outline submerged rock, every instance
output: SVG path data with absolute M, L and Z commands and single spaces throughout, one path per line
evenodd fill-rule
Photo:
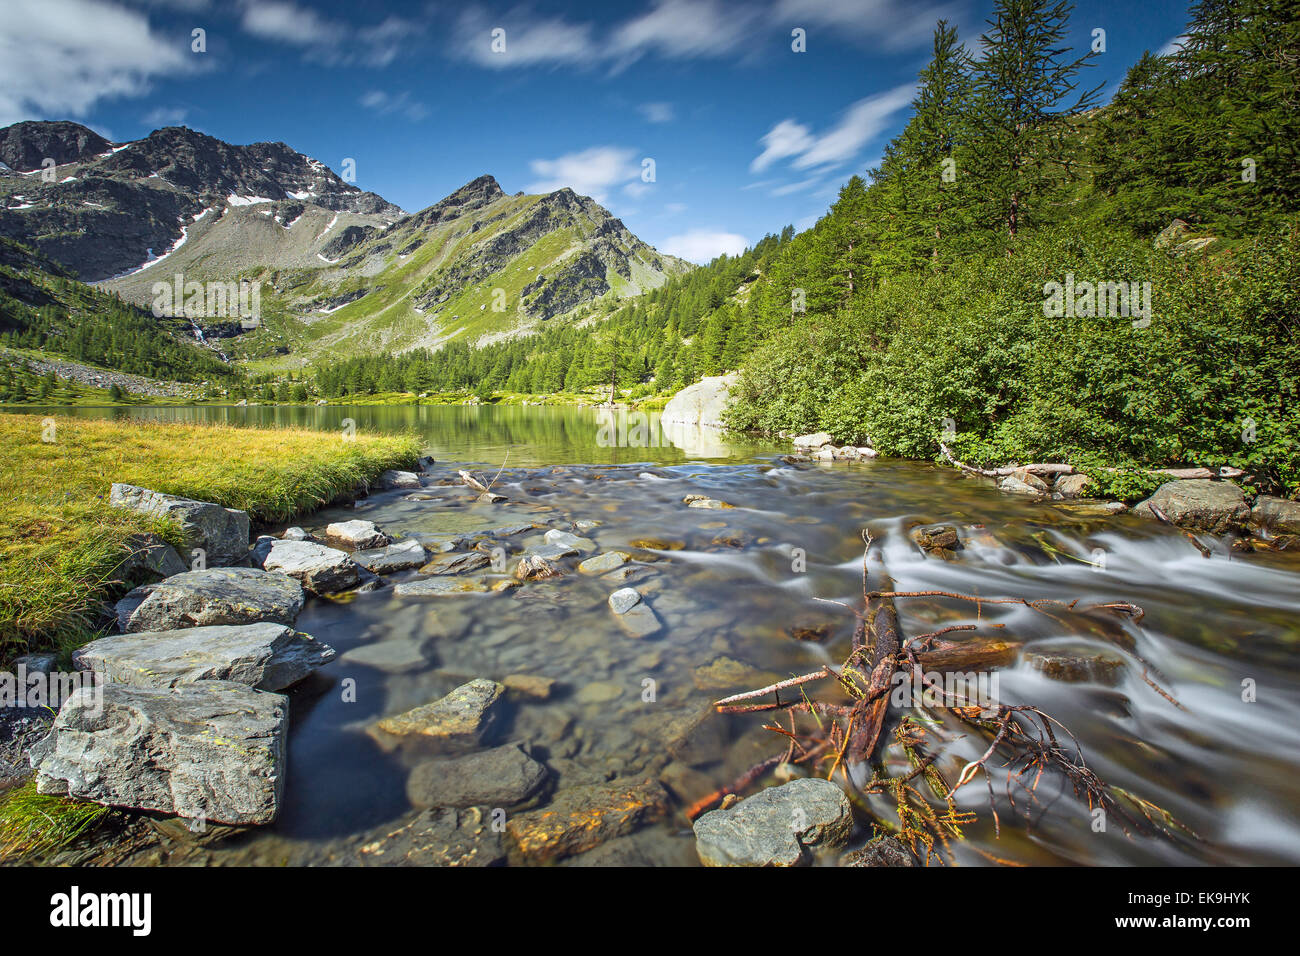
M 756 689 L 781 680 L 778 676 L 771 672 L 763 671 L 748 664 L 726 656 L 721 656 L 706 665 L 695 668 L 693 675 L 694 682 L 697 688 L 703 691 L 715 691 L 739 688 Z
M 1245 502 L 1242 490 L 1232 482 L 1203 479 L 1174 480 L 1161 485 L 1153 495 L 1133 508 L 1134 514 L 1146 517 L 1155 517 L 1154 509 L 1158 508 L 1171 522 L 1178 526 L 1211 533 L 1221 534 L 1245 526 L 1250 516 L 1250 509 Z
M 1124 660 L 1095 654 L 1091 655 L 1052 654 L 1035 652 L 1025 653 L 1025 663 L 1054 680 L 1073 683 L 1093 682 L 1111 686 L 1117 685 L 1123 677 Z
M 962 547 L 956 527 L 949 525 L 931 525 L 914 528 L 910 533 L 912 538 L 921 549 L 927 553 L 951 560 L 955 557 L 954 552 Z
M 283 574 L 296 580 L 306 589 L 317 594 L 329 594 L 350 589 L 360 582 L 358 567 L 346 552 L 311 542 L 270 539 L 270 546 L 260 558 L 260 565 L 264 570 Z
M 730 509 L 734 506 L 726 502 L 703 495 L 693 494 L 686 496 L 681 500 L 691 508 L 715 510 Z
M 510 694 L 538 700 L 546 700 L 551 697 L 558 682 L 553 678 L 538 675 L 512 674 L 503 678 L 502 683 Z
M 170 689 L 148 688 L 112 683 L 76 691 L 63 706 L 49 736 L 31 751 L 39 793 L 65 795 L 111 806 L 160 812 L 225 824 L 267 824 L 278 814 L 283 790 L 288 699 L 229 681 L 202 681 Z M 94 695 L 102 694 L 98 707 Z
M 796 866 L 811 863 L 814 848 L 840 846 L 847 842 L 853 828 L 852 807 L 839 785 L 820 778 L 804 778 L 766 789 L 725 809 L 713 810 L 696 820 L 693 827 L 700 860 L 707 866 Z
M 246 512 L 226 508 L 217 504 L 164 494 L 128 484 L 115 483 L 111 486 L 109 504 L 114 507 L 128 508 L 153 517 L 169 519 L 179 525 L 185 540 L 184 549 L 202 549 L 206 565 L 215 567 L 239 564 L 246 561 L 250 530 L 249 518 Z
M 635 588 L 625 587 L 611 594 L 608 599 L 608 603 L 619 625 L 629 636 L 639 639 L 651 636 L 661 629 L 662 623 L 652 609 L 644 602 L 641 594 Z
M 111 682 L 161 688 L 207 680 L 233 681 L 261 690 L 277 691 L 293 685 L 336 656 L 332 647 L 282 624 L 260 623 L 237 626 L 211 626 L 113 636 L 96 640 L 73 652 L 72 659 L 76 669 L 98 672 Z
M 500 590 L 495 584 L 491 585 L 479 578 L 470 578 L 450 576 L 439 576 L 417 580 L 398 583 L 393 588 L 393 595 L 405 597 L 437 597 L 481 593 Z
M 402 714 L 382 719 L 378 724 L 379 729 L 397 736 L 416 735 L 427 738 L 434 738 L 451 745 L 471 748 L 478 745 L 495 716 L 495 706 L 506 688 L 494 681 L 479 678 L 458 687 L 442 698 Z
M 662 819 L 667 814 L 668 800 L 666 790 L 655 780 L 572 787 L 557 793 L 551 803 L 545 807 L 512 817 L 507 823 L 507 835 L 515 851 L 528 862 L 544 862 L 583 852 L 607 841 Z
M 438 575 L 456 575 L 476 571 L 488 567 L 491 563 L 491 558 L 486 554 L 476 551 L 467 552 L 452 552 L 436 556 L 429 562 L 420 568 L 421 574 Z
M 175 575 L 163 581 L 138 587 L 121 599 L 115 607 L 119 627 L 123 632 L 157 631 L 208 625 L 240 625 L 267 621 L 287 625 L 293 624 L 304 602 L 303 588 L 296 580 L 282 575 L 251 568 L 211 568 Z
M 386 546 L 391 542 L 388 536 L 378 529 L 373 522 L 359 519 L 328 524 L 323 535 L 327 543 L 351 550 L 370 549 Z
M 510 744 L 461 757 L 428 761 L 415 767 L 408 778 L 406 792 L 414 807 L 468 807 L 472 806 L 507 807 L 523 802 L 541 787 L 548 774 L 546 767 L 529 756 L 519 744 Z
M 357 861 L 362 865 L 409 866 L 485 867 L 503 864 L 506 860 L 501 833 L 494 827 L 488 814 L 477 808 L 463 810 L 441 808 L 419 811 L 399 824 L 386 826 L 366 839 L 357 851 Z
M 596 550 L 596 544 L 592 540 L 558 529 L 550 529 L 545 532 L 544 537 L 546 544 L 576 551 L 591 551 Z

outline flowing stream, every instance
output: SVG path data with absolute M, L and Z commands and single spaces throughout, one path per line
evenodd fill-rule
M 223 863 L 346 863 L 358 843 L 411 814 L 404 781 L 421 754 L 383 748 L 367 730 L 376 720 L 428 702 L 471 678 L 527 674 L 555 678 L 561 690 L 549 700 L 512 704 L 497 737 L 528 743 L 551 771 L 550 789 L 665 773 L 666 747 L 681 722 L 721 696 L 845 659 L 854 616 L 833 602 L 861 606 L 862 529 L 870 529 L 897 588 L 1080 603 L 1073 611 L 986 604 L 983 634 L 1024 644 L 1016 661 L 998 672 L 998 696 L 1006 703 L 1034 703 L 1069 728 L 1099 777 L 1169 811 L 1196 838 L 1128 837 L 1114 820 L 1103 830 L 1065 782 L 1046 774 L 1032 803 L 1019 794 L 1013 807 L 995 786 L 1002 834 L 996 835 L 982 778 L 959 791 L 958 804 L 978 815 L 954 850 L 954 862 L 978 866 L 993 858 L 1028 864 L 1251 864 L 1300 862 L 1300 560 L 1289 554 L 1237 555 L 1211 536 L 1207 560 L 1177 531 L 1133 517 L 1095 517 L 1075 505 L 1024 501 L 946 468 L 902 461 L 786 465 L 777 447 L 727 445 L 711 434 L 642 432 L 590 409 L 435 407 L 130 409 L 134 416 L 241 423 L 419 430 L 437 461 L 425 501 L 394 490 L 301 519 L 308 531 L 350 517 L 372 520 L 391 535 L 419 535 L 426 543 L 524 522 L 569 529 L 577 521 L 600 522 L 582 533 L 604 550 L 629 549 L 649 565 L 632 581 L 665 625 L 657 637 L 635 641 L 618 628 L 605 600 L 620 585 L 575 572 L 508 591 L 437 598 L 398 597 L 391 587 L 341 600 L 310 599 L 297 627 L 336 647 L 340 657 L 294 691 L 284 811 L 274 825 L 225 842 L 215 852 Z M 667 770 L 685 800 L 694 799 L 785 747 L 783 738 L 762 728 L 769 715 L 712 717 Z M 638 862 L 696 864 L 690 827 L 679 812 L 634 837 Z M 900 600 L 901 625 L 907 636 L 977 619 L 974 606 L 948 598 Z M 954 525 L 964 545 L 952 562 L 925 555 L 910 541 L 909 527 L 934 522 Z M 988 741 L 953 723 L 954 736 L 938 764 L 951 781 Z M 505 464 L 494 489 L 510 498 L 504 505 L 479 504 L 454 478 L 459 467 L 489 479 Z M 1075 681 L 1049 677 L 1041 661 L 1060 656 L 1104 661 Z M 1102 602 L 1132 602 L 1147 612 L 1139 623 L 1113 612 L 1082 610 Z M 540 540 L 542 530 L 496 539 L 512 556 Z M 735 506 L 721 511 L 686 507 L 685 495 L 704 494 Z M 794 640 L 792 630 L 822 626 L 824 641 Z M 843 701 L 832 685 L 810 685 L 808 691 Z M 76 409 L 76 415 L 112 415 L 118 410 Z M 354 680 L 355 701 L 340 690 Z M 871 807 L 892 820 L 887 803 Z

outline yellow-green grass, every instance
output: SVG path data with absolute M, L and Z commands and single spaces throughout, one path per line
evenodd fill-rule
M 341 433 L 289 428 L 248 428 L 218 425 L 95 420 L 0 413 L 0 661 L 27 647 L 57 647 L 94 624 L 120 582 L 114 579 L 134 535 L 151 530 L 179 544 L 178 528 L 108 504 L 111 483 L 121 482 L 246 510 L 255 522 L 284 520 L 329 502 L 386 469 L 414 463 L 422 447 L 416 435 L 355 434 L 347 441 Z
M 8 862 L 52 852 L 68 845 L 81 835 L 93 829 L 110 816 L 110 809 L 102 805 L 71 800 L 64 797 L 37 794 L 35 780 L 29 781 L 0 795 L 0 860 Z

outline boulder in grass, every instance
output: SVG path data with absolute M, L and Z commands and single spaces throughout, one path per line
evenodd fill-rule
M 271 538 L 265 554 L 260 557 L 260 565 L 264 570 L 284 574 L 296 580 L 307 590 L 317 594 L 330 594 L 356 587 L 360 580 L 358 566 L 346 552 L 320 544 L 304 541 L 288 541 Z
M 165 813 L 213 823 L 239 825 L 272 823 L 280 808 L 283 790 L 288 712 L 287 698 L 229 681 L 202 681 L 166 689 L 112 683 L 78 689 L 63 705 L 48 736 L 30 750 L 39 793 L 68 796 L 110 806 Z
M 192 549 L 202 549 L 206 566 L 213 567 L 237 565 L 246 562 L 250 530 L 249 518 L 246 512 L 226 508 L 217 504 L 164 494 L 129 484 L 115 483 L 111 486 L 109 504 L 114 507 L 127 508 L 157 518 L 169 519 L 178 525 L 184 537 L 183 551 L 187 554 Z
M 333 648 L 280 623 L 261 623 L 235 626 L 211 626 L 113 636 L 96 640 L 73 652 L 73 664 L 78 670 L 98 672 L 109 682 L 164 688 L 207 680 L 234 681 L 260 690 L 277 691 L 292 686 L 335 657 Z
M 803 778 L 765 789 L 727 809 L 714 810 L 698 818 L 694 824 L 697 853 L 705 866 L 761 866 L 788 867 L 810 864 L 816 848 L 843 846 L 853 831 L 852 808 L 842 789 L 836 783 L 820 778 Z
M 332 523 L 326 526 L 323 536 L 326 542 L 332 545 L 350 550 L 370 549 L 385 546 L 391 542 L 388 536 L 378 529 L 373 522 L 359 519 Z
M 237 625 L 268 622 L 292 626 L 304 602 L 304 592 L 299 582 L 284 575 L 251 568 L 209 568 L 175 575 L 162 581 L 135 588 L 119 601 L 115 608 L 119 629 L 124 632 L 157 631 L 212 625 Z
M 189 570 L 190 566 L 183 560 L 172 545 L 152 532 L 129 536 L 126 542 L 127 556 L 115 573 L 115 577 L 130 580 L 138 575 L 142 575 L 163 578 Z
M 1231 482 L 1200 479 L 1170 481 L 1160 486 L 1153 495 L 1133 508 L 1133 514 L 1148 517 L 1155 517 L 1157 509 L 1174 524 L 1182 527 L 1211 533 L 1222 534 L 1245 526 L 1251 513 L 1240 487 Z

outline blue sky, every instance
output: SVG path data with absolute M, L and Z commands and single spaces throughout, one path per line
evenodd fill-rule
M 963 41 L 975 44 L 992 0 L 786 0 L 649 0 L 627 3 L 369 3 L 296 0 L 4 0 L 0 26 L 0 126 L 22 119 L 74 119 L 117 141 L 140 138 L 159 126 L 182 124 L 236 144 L 278 139 L 340 171 L 345 157 L 355 160 L 357 185 L 415 212 L 485 172 L 495 176 L 506 191 L 545 191 L 567 185 L 602 202 L 642 238 L 665 251 L 698 261 L 743 247 L 789 223 L 805 229 L 822 214 L 848 176 L 866 171 L 906 121 L 914 76 L 927 60 L 933 23 L 942 16 L 957 24 Z M 1071 20 L 1073 44 L 1082 51 L 1103 28 L 1107 50 L 1091 69 L 1090 84 L 1106 83 L 1108 94 L 1143 51 L 1166 49 L 1186 25 L 1188 4 L 1174 0 L 1119 3 L 1078 2 Z M 203 29 L 206 50 L 194 52 L 193 30 Z M 795 29 L 804 30 L 806 51 L 793 51 Z

